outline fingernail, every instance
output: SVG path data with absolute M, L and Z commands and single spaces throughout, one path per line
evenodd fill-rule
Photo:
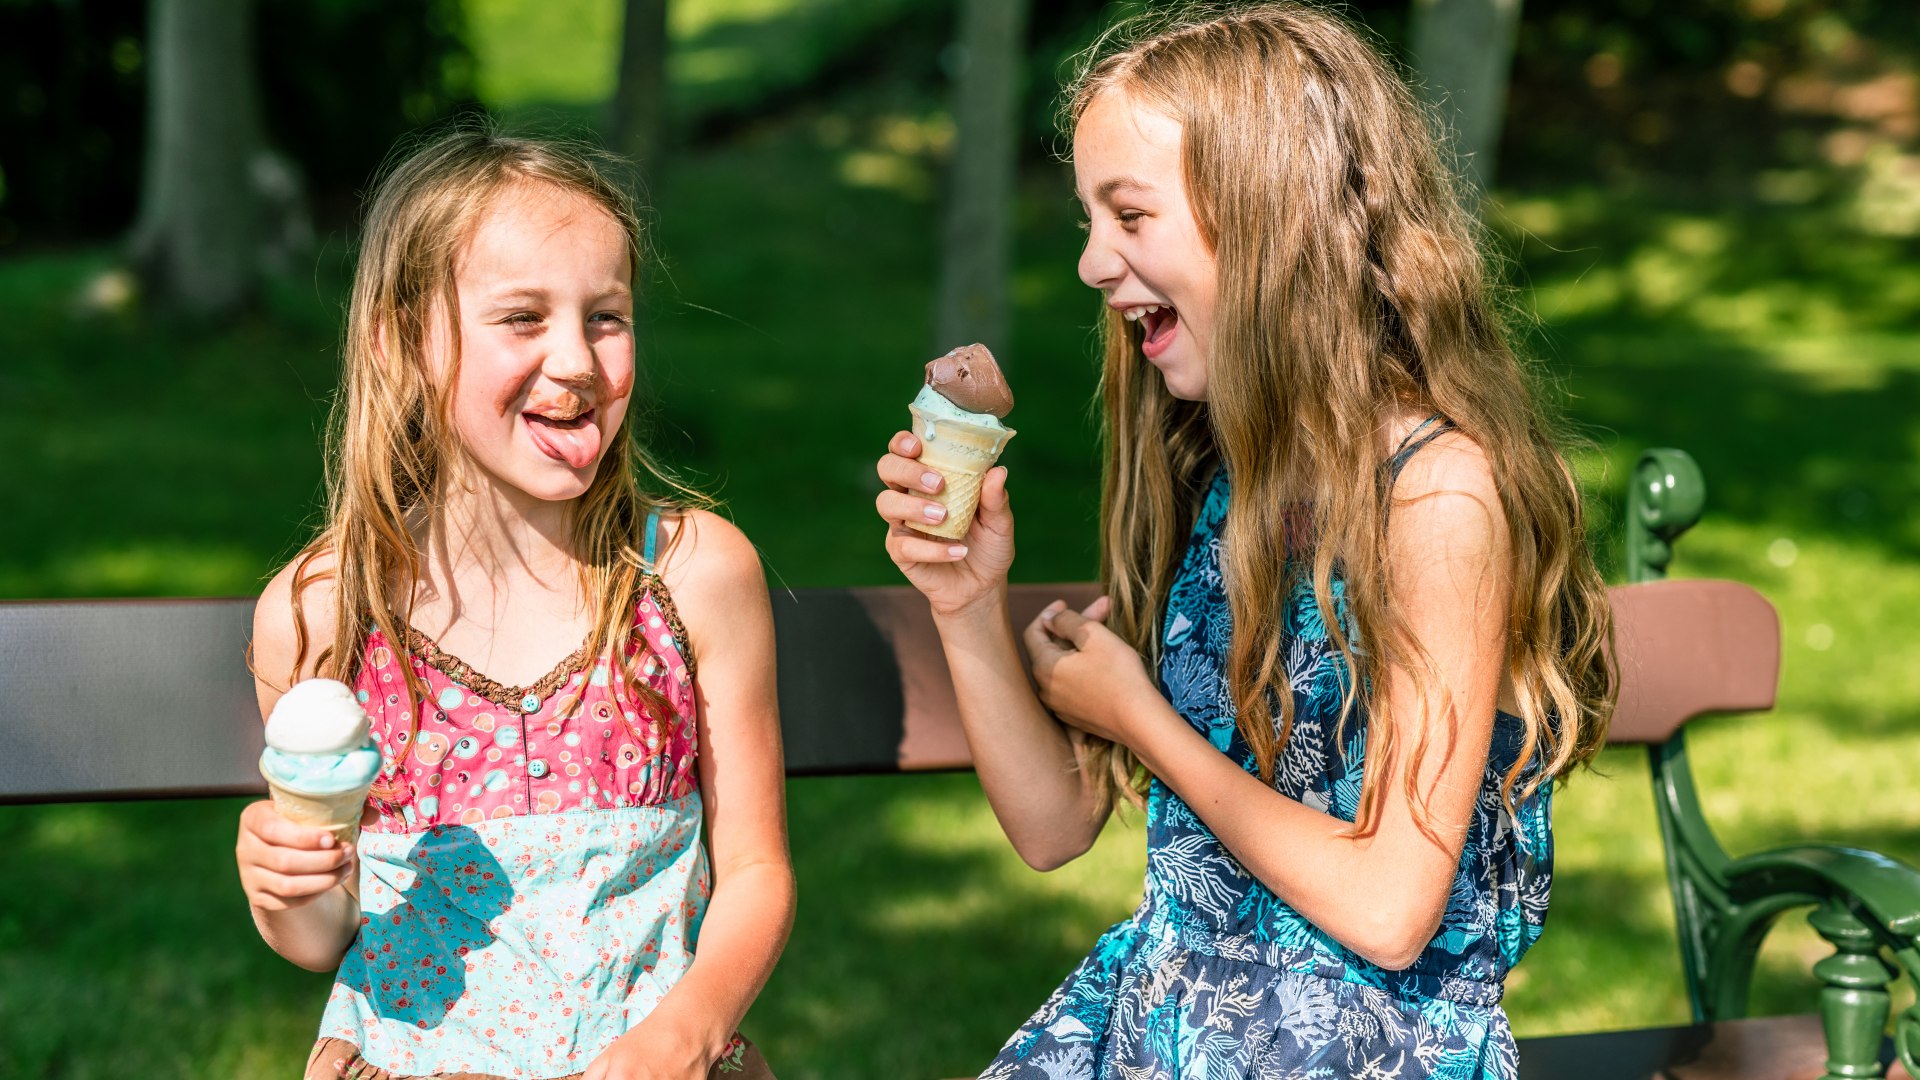
M 925 504 L 923 508 L 923 516 L 930 522 L 940 522 L 948 515 L 945 508 L 936 504 Z
M 909 436 L 902 440 L 902 450 L 907 453 L 914 453 L 918 448 L 918 441 L 914 437 Z
M 951 558 L 958 560 L 967 556 L 968 549 L 965 545 L 954 545 L 949 547 L 948 552 Z
M 334 836 L 330 833 L 325 833 L 321 838 L 320 843 L 322 848 L 329 848 L 335 846 L 336 841 Z
M 936 490 L 940 482 L 941 478 L 939 474 L 932 472 L 923 473 L 922 484 L 924 489 L 931 492 Z

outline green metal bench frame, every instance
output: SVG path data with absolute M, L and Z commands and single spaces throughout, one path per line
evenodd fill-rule
M 1708 824 L 1697 795 L 1682 729 L 1649 749 L 1657 817 L 1663 841 L 1690 1004 L 1696 1021 L 1713 1022 L 1745 1017 L 1756 954 L 1768 930 L 1785 911 L 1813 906 L 1808 922 L 1837 952 L 1813 965 L 1822 982 L 1821 1013 L 1828 1049 L 1827 1078 L 1850 1080 L 1884 1075 L 1879 1054 L 1892 1003 L 1887 987 L 1903 973 L 1914 986 L 1920 978 L 1920 871 L 1877 853 L 1832 845 L 1797 845 L 1735 858 L 1725 851 Z M 1643 453 L 1632 474 L 1627 503 L 1627 577 L 1631 583 L 1665 579 L 1676 539 L 1699 520 L 1705 503 L 1705 482 L 1695 461 L 1682 450 L 1656 449 Z M 1894 1026 L 1894 1049 L 1906 1071 L 1920 1077 L 1920 1004 L 1902 1011 Z

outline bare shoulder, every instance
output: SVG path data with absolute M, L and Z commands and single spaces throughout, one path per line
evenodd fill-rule
M 1509 545 L 1506 517 L 1492 460 L 1482 445 L 1469 434 L 1452 428 L 1432 438 L 1405 459 L 1393 483 L 1389 537 L 1394 550 L 1407 550 L 1409 544 L 1430 550 L 1436 542 L 1454 552 L 1481 551 L 1488 557 L 1501 558 Z
M 313 676 L 319 656 L 333 644 L 336 610 L 335 560 L 330 552 L 303 552 L 279 571 L 265 586 L 255 606 L 250 660 L 263 712 L 295 681 Z
M 767 591 L 758 551 L 737 525 L 707 510 L 688 510 L 663 519 L 660 572 L 691 632 L 697 637 L 703 624 L 768 608 Z

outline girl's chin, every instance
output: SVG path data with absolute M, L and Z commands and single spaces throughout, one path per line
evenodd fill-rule
M 1153 364 L 1159 371 L 1169 394 L 1177 399 L 1189 401 L 1205 401 L 1207 397 L 1207 381 L 1204 370 L 1197 372 L 1188 364 L 1163 356 Z

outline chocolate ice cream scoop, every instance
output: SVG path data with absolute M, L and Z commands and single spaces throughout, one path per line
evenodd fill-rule
M 1013 396 L 993 356 L 984 345 L 972 344 L 957 348 L 925 364 L 926 383 L 955 406 L 972 412 L 1004 417 L 1014 405 Z

